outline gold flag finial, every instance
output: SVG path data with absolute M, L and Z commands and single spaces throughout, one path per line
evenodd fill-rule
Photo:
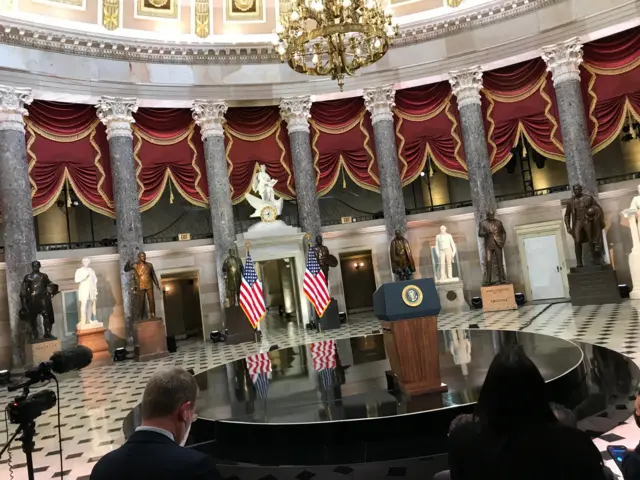
M 248 254 L 250 250 L 250 241 L 246 240 L 244 244 L 246 248 L 247 252 Z

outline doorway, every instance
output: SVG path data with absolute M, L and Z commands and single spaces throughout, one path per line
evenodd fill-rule
M 516 227 L 521 258 L 524 269 L 523 275 L 525 280 L 528 298 L 533 301 L 551 300 L 568 297 L 568 287 L 566 273 L 566 265 L 561 221 L 556 221 Z
M 373 270 L 372 253 L 369 251 L 351 252 L 340 255 L 340 265 L 343 283 L 345 302 L 347 313 L 358 313 L 373 311 L 373 294 L 376 289 L 375 275 Z
M 263 289 L 267 311 L 271 315 L 289 319 L 297 316 L 299 302 L 298 293 L 294 283 L 295 263 L 295 258 L 283 258 L 256 262 L 257 273 L 263 285 Z
M 199 339 L 203 338 L 202 314 L 200 300 L 199 282 L 197 271 L 190 271 L 161 275 L 161 282 L 167 337 L 175 337 L 177 341 L 193 337 Z

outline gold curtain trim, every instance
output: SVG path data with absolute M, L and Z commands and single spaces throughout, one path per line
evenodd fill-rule
M 135 124 L 132 124 L 133 130 L 138 138 L 142 138 L 147 141 L 155 145 L 164 146 L 177 144 L 189 136 L 193 130 L 195 125 L 194 122 L 191 122 L 189 127 L 174 137 L 165 139 L 156 138 L 152 136 L 145 132 Z
M 183 195 L 188 201 L 197 206 L 201 206 L 206 207 L 208 204 L 208 199 L 200 187 L 199 183 L 202 178 L 202 173 L 200 169 L 197 164 L 197 150 L 193 141 L 193 137 L 195 133 L 195 123 L 191 123 L 190 131 L 187 142 L 193 153 L 192 156 L 192 166 L 196 174 L 196 178 L 194 182 L 194 187 L 195 189 L 201 197 L 201 200 L 194 199 L 192 200 L 189 196 Z M 174 184 L 176 184 L 176 188 L 180 191 L 180 188 L 174 180 Z
M 447 106 L 445 112 L 452 123 L 451 129 L 450 131 L 455 143 L 454 156 L 459 163 L 463 168 L 465 172 L 467 172 L 466 162 L 461 159 L 459 152 L 462 147 L 462 142 L 456 131 L 458 124 L 457 120 L 454 114 L 452 114 L 450 110 L 452 93 L 450 93 L 447 102 Z M 442 166 L 436 162 L 437 165 L 441 168 L 443 172 L 448 174 L 448 175 L 460 178 L 468 178 L 468 174 L 466 173 L 456 171 L 450 169 Z
M 592 148 L 596 140 L 599 129 L 599 123 L 595 115 L 595 111 L 597 104 L 598 97 L 593 88 L 597 80 L 596 72 L 587 67 L 586 70 L 590 73 L 590 77 L 587 88 L 587 94 L 591 97 L 591 101 L 589 105 L 588 113 L 588 117 L 593 124 L 593 129 L 590 136 L 590 145 Z
M 491 172 L 494 173 L 497 169 L 494 170 L 495 166 L 491 166 L 496 156 L 497 152 L 497 146 L 492 138 L 495 128 L 495 122 L 492 117 L 492 113 L 495 106 L 495 102 L 491 96 L 487 96 L 487 98 L 489 105 L 486 112 L 486 117 L 489 123 L 489 128 L 487 134 L 487 142 L 491 147 L 491 152 L 489 156 L 490 164 L 491 168 Z
M 35 132 L 42 137 L 55 142 L 62 143 L 71 143 L 82 139 L 91 134 L 95 129 L 100 120 L 97 119 L 93 122 L 84 130 L 76 134 L 66 135 L 55 134 L 48 132 L 37 125 L 27 117 L 25 117 L 26 123 L 29 127 L 31 132 Z
M 607 68 L 598 67 L 594 64 L 585 62 L 584 65 L 585 68 L 594 73 L 612 76 L 613 75 L 617 75 L 627 73 L 636 68 L 640 65 L 640 57 L 639 57 L 627 65 L 621 67 Z
M 308 120 L 317 130 L 328 134 L 337 135 L 345 133 L 354 128 L 361 120 L 364 116 L 366 109 L 363 107 L 359 113 L 354 118 L 351 122 L 344 126 L 340 127 L 328 127 L 320 124 L 312 118 Z
M 482 90 L 485 96 L 489 97 L 496 101 L 503 103 L 516 103 L 520 101 L 524 100 L 528 98 L 535 93 L 536 90 L 539 90 L 540 86 L 546 83 L 546 78 L 547 74 L 546 70 L 535 83 L 528 89 L 526 91 L 514 96 L 506 96 L 495 93 L 490 90 L 483 88 Z
M 68 171 L 67 167 L 65 167 L 64 177 L 68 180 L 75 193 L 79 199 L 82 204 L 86 207 L 98 213 L 106 216 L 115 219 L 115 215 L 112 211 L 99 206 L 93 204 L 86 199 L 78 188 L 72 177 Z M 62 189 L 63 185 L 62 183 L 58 192 L 53 198 L 51 204 L 58 198 Z
M 553 106 L 550 96 L 544 91 L 547 85 L 547 78 L 545 75 L 543 84 L 540 87 L 540 95 L 542 96 L 546 103 L 545 111 L 544 112 L 545 116 L 549 121 L 552 125 L 552 129 L 550 135 L 550 139 L 553 144 L 558 148 L 559 152 L 564 153 L 564 149 L 562 144 L 557 139 L 555 135 L 559 127 L 558 123 L 553 115 L 551 114 L 551 110 Z
M 264 132 L 260 134 L 256 135 L 247 135 L 239 132 L 235 130 L 228 126 L 228 123 L 225 123 L 225 129 L 229 134 L 234 136 L 239 139 L 244 141 L 253 142 L 260 141 L 270 136 L 279 128 L 281 121 L 279 118 L 275 123 Z
M 433 118 L 442 112 L 443 109 L 446 108 L 447 96 L 441 103 L 438 107 L 431 112 L 421 115 L 414 115 L 404 112 L 396 107 L 394 110 L 395 115 L 402 119 L 417 122 L 425 121 Z
M 28 167 L 28 173 L 29 181 L 31 185 L 31 199 L 35 196 L 38 190 L 38 188 L 31 176 L 31 172 L 35 165 L 37 161 L 36 155 L 31 149 L 36 140 L 36 136 L 31 124 L 27 122 L 26 124 L 26 128 L 30 135 L 26 145 L 26 149 L 29 160 Z M 34 210 L 34 215 L 38 214 Z
M 364 109 L 360 119 L 360 129 L 365 136 L 364 143 L 364 147 L 369 156 L 370 160 L 367 170 L 368 173 L 377 185 L 373 185 L 373 186 L 363 183 L 360 185 L 362 188 L 370 190 L 376 192 L 380 191 L 379 187 L 380 183 L 379 179 L 373 172 L 373 167 L 376 160 L 374 154 L 369 145 L 370 141 L 370 136 L 364 124 L 365 117 L 364 114 Z M 356 184 L 360 184 L 361 182 L 350 175 Z M 347 173 L 350 173 L 348 169 L 347 168 Z
M 335 184 L 339 176 L 340 170 L 342 168 L 343 162 L 342 155 L 339 155 L 338 164 L 334 178 L 330 180 L 329 185 L 323 189 L 317 191 L 318 183 L 319 185 L 320 171 L 318 165 L 319 156 L 320 156 L 319 152 L 317 148 L 317 141 L 320 135 L 320 131 L 317 126 L 312 123 L 313 131 L 314 132 L 312 140 L 312 149 L 314 153 L 314 168 L 316 171 L 316 186 L 317 196 L 323 196 L 331 190 Z
M 419 167 L 411 177 L 406 179 L 404 177 L 408 168 L 408 163 L 405 156 L 403 155 L 402 151 L 406 142 L 405 138 L 401 132 L 401 127 L 405 118 L 399 115 L 399 119 L 396 125 L 396 136 L 400 138 L 400 143 L 398 147 L 398 157 L 403 164 L 403 169 L 401 173 L 401 178 L 403 187 L 408 185 L 414 181 L 420 174 L 423 169 L 430 151 L 430 146 L 428 141 L 425 141 L 425 151 Z
M 140 205 L 140 213 L 144 212 L 148 210 L 157 204 L 166 188 L 167 183 L 171 174 L 169 168 L 166 168 L 164 173 L 162 182 L 160 187 L 156 196 L 143 205 Z
M 286 150 L 285 146 L 280 139 L 281 130 L 282 126 L 281 120 L 278 124 L 278 127 L 276 131 L 276 142 L 281 150 L 280 163 L 287 173 L 288 177 L 287 178 L 286 185 L 289 192 L 285 194 L 278 190 L 277 191 L 281 197 L 287 200 L 291 200 L 295 198 L 295 194 L 291 187 L 292 173 L 289 167 L 285 161 L 286 154 Z
M 627 116 L 630 115 L 637 121 L 640 121 L 640 116 L 635 110 L 631 104 L 629 100 L 628 96 L 625 96 L 624 106 L 622 110 L 618 124 L 612 134 L 592 149 L 592 153 L 595 154 L 599 152 L 609 146 L 612 142 L 616 140 L 620 134 L 624 126 Z
M 133 131 L 135 137 L 137 140 L 134 150 L 134 159 L 137 164 L 135 175 L 136 175 L 136 181 L 139 187 L 138 200 L 140 200 L 145 190 L 144 184 L 140 181 L 140 175 L 142 168 L 142 163 L 138 155 L 139 151 L 142 146 L 142 140 L 137 129 Z
M 94 211 L 104 214 L 112 218 L 115 218 L 114 210 L 115 206 L 113 202 L 108 197 L 108 196 L 102 187 L 106 179 L 106 175 L 100 161 L 103 158 L 99 147 L 95 140 L 97 123 L 96 123 L 92 130 L 89 140 L 96 153 L 94 160 L 94 164 L 100 175 L 97 185 L 97 189 L 99 194 L 109 209 L 97 206 L 96 205 Z
M 555 153 L 546 151 L 540 148 L 533 140 L 530 136 L 526 129 L 525 125 L 519 121 L 518 124 L 518 135 L 524 135 L 528 142 L 531 148 L 540 154 L 550 159 L 564 162 L 565 160 L 564 155 L 559 155 Z M 517 144 L 517 136 L 516 138 L 516 146 Z

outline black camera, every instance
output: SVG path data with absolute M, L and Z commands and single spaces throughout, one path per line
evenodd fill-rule
M 10 422 L 14 424 L 19 424 L 31 422 L 41 415 L 44 411 L 48 410 L 56 405 L 57 398 L 55 393 L 51 390 L 45 390 L 26 396 L 22 395 L 15 398 L 7 407 L 8 415 Z

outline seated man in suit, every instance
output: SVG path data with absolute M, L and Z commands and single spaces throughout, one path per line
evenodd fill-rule
M 171 368 L 156 372 L 147 383 L 142 400 L 142 423 L 123 446 L 101 458 L 92 470 L 90 480 L 137 480 L 141 479 L 168 480 L 194 480 L 198 479 L 217 480 L 221 479 L 212 458 L 202 453 L 183 447 L 188 436 L 191 424 L 195 419 L 195 404 L 198 388 L 194 377 L 182 368 Z

